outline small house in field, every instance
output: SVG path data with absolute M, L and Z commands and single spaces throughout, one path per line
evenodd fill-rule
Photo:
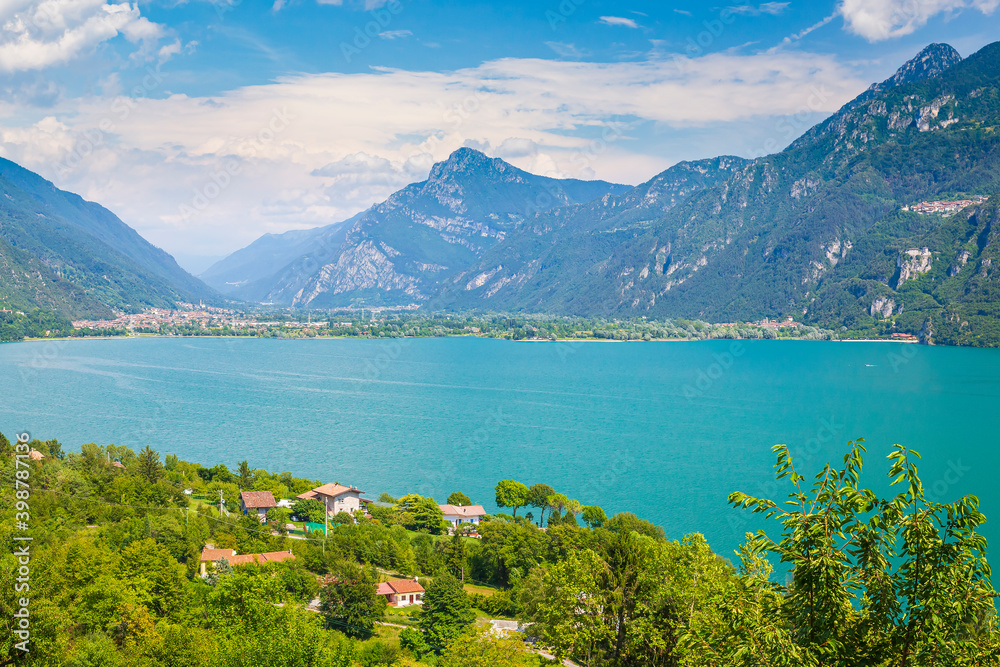
M 223 560 L 227 561 L 231 567 L 248 564 L 257 564 L 261 565 L 274 562 L 280 562 L 296 559 L 292 551 L 285 551 L 238 555 L 234 549 L 226 549 L 204 548 L 200 558 L 200 572 L 202 577 L 206 576 L 208 565 Z
M 367 502 L 360 497 L 365 493 L 355 487 L 328 483 L 296 496 L 300 499 L 314 499 L 325 504 L 328 514 L 332 516 L 340 512 L 346 512 L 352 514 L 362 508 L 362 503 Z
M 448 522 L 452 531 L 461 524 L 467 524 L 478 525 L 487 513 L 482 505 L 467 505 L 469 506 L 444 504 L 439 506 L 442 512 L 444 520 Z
M 266 516 L 268 509 L 275 507 L 276 503 L 270 491 L 254 491 L 250 492 L 241 492 L 241 511 L 245 514 L 256 514 L 262 523 L 266 520 Z
M 384 597 L 387 601 L 389 606 L 400 608 L 415 605 L 422 605 L 424 589 L 415 578 L 414 579 L 396 580 L 379 583 L 377 591 L 378 595 Z

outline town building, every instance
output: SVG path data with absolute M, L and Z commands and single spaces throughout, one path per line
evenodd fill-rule
M 206 576 L 208 565 L 225 559 L 232 568 L 238 565 L 254 564 L 262 565 L 275 562 L 282 562 L 295 559 L 294 554 L 290 551 L 269 552 L 265 553 L 238 555 L 234 549 L 219 549 L 205 547 L 202 552 L 200 559 L 200 573 L 202 577 Z
M 422 605 L 423 597 L 425 590 L 419 583 L 415 577 L 414 579 L 396 580 L 380 583 L 378 586 L 377 594 L 385 598 L 390 606 L 399 608 L 414 605 Z
M 241 511 L 245 514 L 256 514 L 262 523 L 266 521 L 266 515 L 268 510 L 276 506 L 276 503 L 270 491 L 253 491 L 249 492 L 241 492 L 240 497 L 240 501 Z
M 443 519 L 450 523 L 450 529 L 454 529 L 461 524 L 467 524 L 478 525 L 487 513 L 482 505 L 467 505 L 469 506 L 444 504 L 439 506 L 443 514 Z
M 369 502 L 360 496 L 365 493 L 355 487 L 328 483 L 298 495 L 299 500 L 313 499 L 317 500 L 325 505 L 330 516 L 335 515 L 340 512 L 346 512 L 352 514 L 362 508 L 362 504 Z

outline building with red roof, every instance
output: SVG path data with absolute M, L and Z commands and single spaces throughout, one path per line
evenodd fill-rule
M 396 580 L 379 583 L 377 591 L 377 595 L 385 597 L 389 605 L 397 608 L 415 605 L 422 605 L 423 595 L 425 590 L 419 583 L 416 578 L 412 579 Z

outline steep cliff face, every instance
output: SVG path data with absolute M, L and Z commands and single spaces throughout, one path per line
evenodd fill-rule
M 963 193 L 987 195 L 1000 189 L 1000 86 L 1000 44 L 993 44 L 963 62 L 949 46 L 931 45 L 882 84 L 877 84 L 780 153 L 751 161 L 732 160 L 716 164 L 692 163 L 705 172 L 697 186 L 674 201 L 643 206 L 643 191 L 656 192 L 655 179 L 625 196 L 586 206 L 553 210 L 519 227 L 468 270 L 445 284 L 434 305 L 567 313 L 700 317 L 718 321 L 790 314 L 830 326 L 871 324 L 876 317 L 897 317 L 912 304 L 894 292 L 929 272 L 919 257 L 898 266 L 899 254 L 913 247 L 937 218 L 900 213 L 901 205 Z
M 916 249 L 908 249 L 902 252 L 897 259 L 898 278 L 893 288 L 898 290 L 907 280 L 930 271 L 932 267 L 933 259 L 931 251 L 927 247 Z
M 312 235 L 302 247 L 298 256 L 272 268 L 267 275 L 249 283 L 239 294 L 252 299 L 300 307 L 324 307 L 363 304 L 405 305 L 422 303 L 435 294 L 444 280 L 474 263 L 484 252 L 505 239 L 512 228 L 541 211 L 585 202 L 610 194 L 622 194 L 632 188 L 603 182 L 547 178 L 527 173 L 499 159 L 468 148 L 456 150 L 448 159 L 433 166 L 426 181 L 409 186 L 343 224 Z M 249 255 L 251 247 L 237 254 Z

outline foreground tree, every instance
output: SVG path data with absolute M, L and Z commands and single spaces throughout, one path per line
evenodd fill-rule
M 468 597 L 458 579 L 447 572 L 435 578 L 425 593 L 419 619 L 419 624 L 429 647 L 439 654 L 464 632 L 469 625 L 475 621 L 475 614 L 471 607 Z
M 442 656 L 438 664 L 442 667 L 521 667 L 530 664 L 528 660 L 529 655 L 522 641 L 515 634 L 504 632 L 494 632 L 488 626 L 476 628 L 453 642 Z
M 693 650 L 710 651 L 717 656 L 711 664 L 740 665 L 763 636 L 784 647 L 784 659 L 797 654 L 796 662 L 778 663 L 774 654 L 761 664 L 930 666 L 998 664 L 1000 657 L 993 589 L 986 557 L 986 541 L 976 530 L 985 520 L 976 497 L 969 494 L 949 504 L 927 500 L 915 463 L 918 453 L 896 444 L 889 458 L 891 485 L 901 485 L 901 491 L 891 498 L 880 498 L 871 490 L 858 487 L 865 448 L 860 440 L 852 442 L 841 469 L 825 466 L 807 489 L 786 446 L 776 445 L 778 479 L 787 478 L 794 487 L 785 504 L 736 492 L 729 497 L 732 504 L 778 520 L 782 527 L 780 540 L 771 539 L 763 530 L 751 536 L 742 553 L 745 571 L 759 574 L 744 577 L 745 589 L 720 605 L 734 618 L 736 609 L 764 599 L 765 610 L 756 627 L 744 636 L 723 633 L 710 639 L 696 630 L 685 640 Z M 791 583 L 785 586 L 763 583 L 760 564 L 768 553 L 777 556 L 791 568 Z
M 357 566 L 351 563 L 343 563 L 334 569 L 334 581 L 324 588 L 321 595 L 321 611 L 326 619 L 327 626 L 340 631 L 349 636 L 366 639 L 374 634 L 375 625 L 385 617 L 386 599 L 377 595 L 378 577 L 374 568 Z

